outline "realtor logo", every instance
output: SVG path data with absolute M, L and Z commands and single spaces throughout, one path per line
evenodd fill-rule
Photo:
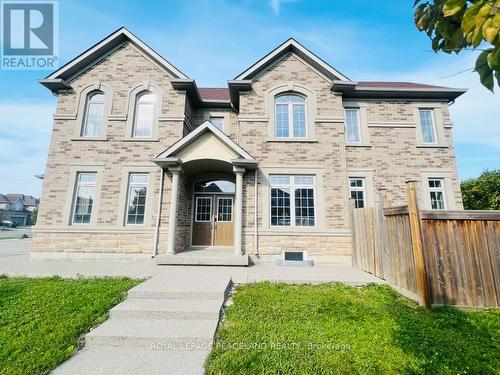
M 51 70 L 57 67 L 58 55 L 58 3 L 54 1 L 9 1 L 5 0 L 1 3 L 1 36 L 2 46 L 0 56 L 0 69 L 11 70 Z

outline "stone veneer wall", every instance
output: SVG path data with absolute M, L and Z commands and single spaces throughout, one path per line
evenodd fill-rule
M 241 94 L 240 112 L 205 109 L 193 110 L 184 93 L 173 89 L 166 73 L 160 70 L 133 47 L 125 44 L 71 82 L 75 92 L 60 93 L 47 165 L 38 222 L 34 230 L 33 251 L 131 253 L 151 254 L 153 250 L 160 177 L 159 169 L 150 173 L 152 194 L 151 210 L 147 213 L 149 224 L 141 227 L 124 226 L 121 220 L 120 204 L 123 167 L 151 165 L 149 159 L 171 145 L 186 133 L 188 129 L 199 125 L 212 113 L 224 113 L 228 118 L 226 134 L 259 161 L 258 204 L 254 198 L 254 171 L 247 171 L 244 176 L 243 247 L 248 254 L 255 254 L 255 208 L 258 216 L 258 250 L 261 255 L 280 254 L 283 249 L 307 249 L 311 255 L 351 255 L 351 241 L 348 217 L 347 169 L 370 169 L 374 171 L 374 188 L 387 187 L 390 202 L 397 205 L 404 202 L 406 178 L 419 178 L 422 169 L 446 169 L 451 171 L 455 200 L 461 208 L 461 201 L 447 103 L 442 104 L 445 142 L 449 147 L 431 148 L 416 148 L 416 127 L 374 127 L 370 123 L 414 122 L 412 101 L 367 101 L 369 147 L 346 147 L 345 141 L 342 98 L 331 93 L 330 82 L 294 55 L 288 55 L 255 80 L 251 92 Z M 316 213 L 323 218 L 323 227 L 307 231 L 296 227 L 281 233 L 265 226 L 265 203 L 269 190 L 262 171 L 280 171 L 276 167 L 293 169 L 298 173 L 306 173 L 311 168 L 321 170 L 323 199 L 316 204 Z M 316 93 L 316 139 L 309 142 L 269 141 L 270 120 L 266 111 L 266 93 L 281 84 L 301 85 Z M 96 165 L 103 165 L 99 207 L 96 226 L 75 226 L 62 221 L 67 208 L 70 170 L 76 165 Z M 148 81 L 161 88 L 164 98 L 158 129 L 158 141 L 142 142 L 125 140 L 127 95 L 130 89 Z M 81 126 L 74 115 L 79 92 L 89 85 L 104 82 L 114 89 L 111 117 L 106 120 L 107 141 L 73 140 L 75 127 Z M 183 249 L 189 244 L 192 210 L 192 185 L 181 175 L 176 249 Z M 171 179 L 167 173 L 162 198 L 158 252 L 166 252 L 170 203 Z

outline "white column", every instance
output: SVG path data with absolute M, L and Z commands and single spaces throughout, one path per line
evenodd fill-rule
M 245 169 L 241 167 L 233 166 L 233 171 L 236 176 L 235 196 L 234 219 L 234 252 L 237 254 L 242 254 L 242 232 L 243 200 L 243 176 Z
M 179 191 L 179 178 L 181 167 L 179 166 L 177 167 L 170 167 L 169 170 L 172 174 L 171 187 L 171 196 L 170 207 L 169 224 L 167 248 L 167 254 L 175 254 L 175 245 L 177 222 L 178 199 Z

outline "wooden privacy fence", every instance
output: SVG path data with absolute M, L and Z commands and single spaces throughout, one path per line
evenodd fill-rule
M 408 206 L 384 207 L 384 203 L 368 208 L 351 209 L 351 218 L 353 234 L 353 265 L 417 295 L 424 306 L 437 305 L 450 305 L 480 307 L 500 307 L 500 211 L 435 211 L 419 210 L 417 206 L 416 187 L 415 181 L 408 181 L 407 186 Z M 385 202 L 382 191 L 378 202 Z

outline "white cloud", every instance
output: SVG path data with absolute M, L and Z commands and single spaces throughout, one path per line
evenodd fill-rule
M 278 16 L 280 13 L 281 8 L 282 4 L 287 3 L 291 3 L 296 1 L 294 0 L 270 0 L 270 5 L 275 15 Z
M 0 150 L 2 150 L 0 160 L 0 193 L 18 193 L 31 194 L 40 197 L 42 182 L 33 176 L 44 172 L 52 126 L 52 115 L 54 111 L 54 104 L 49 103 L 35 104 L 0 103 L 0 139 Z

